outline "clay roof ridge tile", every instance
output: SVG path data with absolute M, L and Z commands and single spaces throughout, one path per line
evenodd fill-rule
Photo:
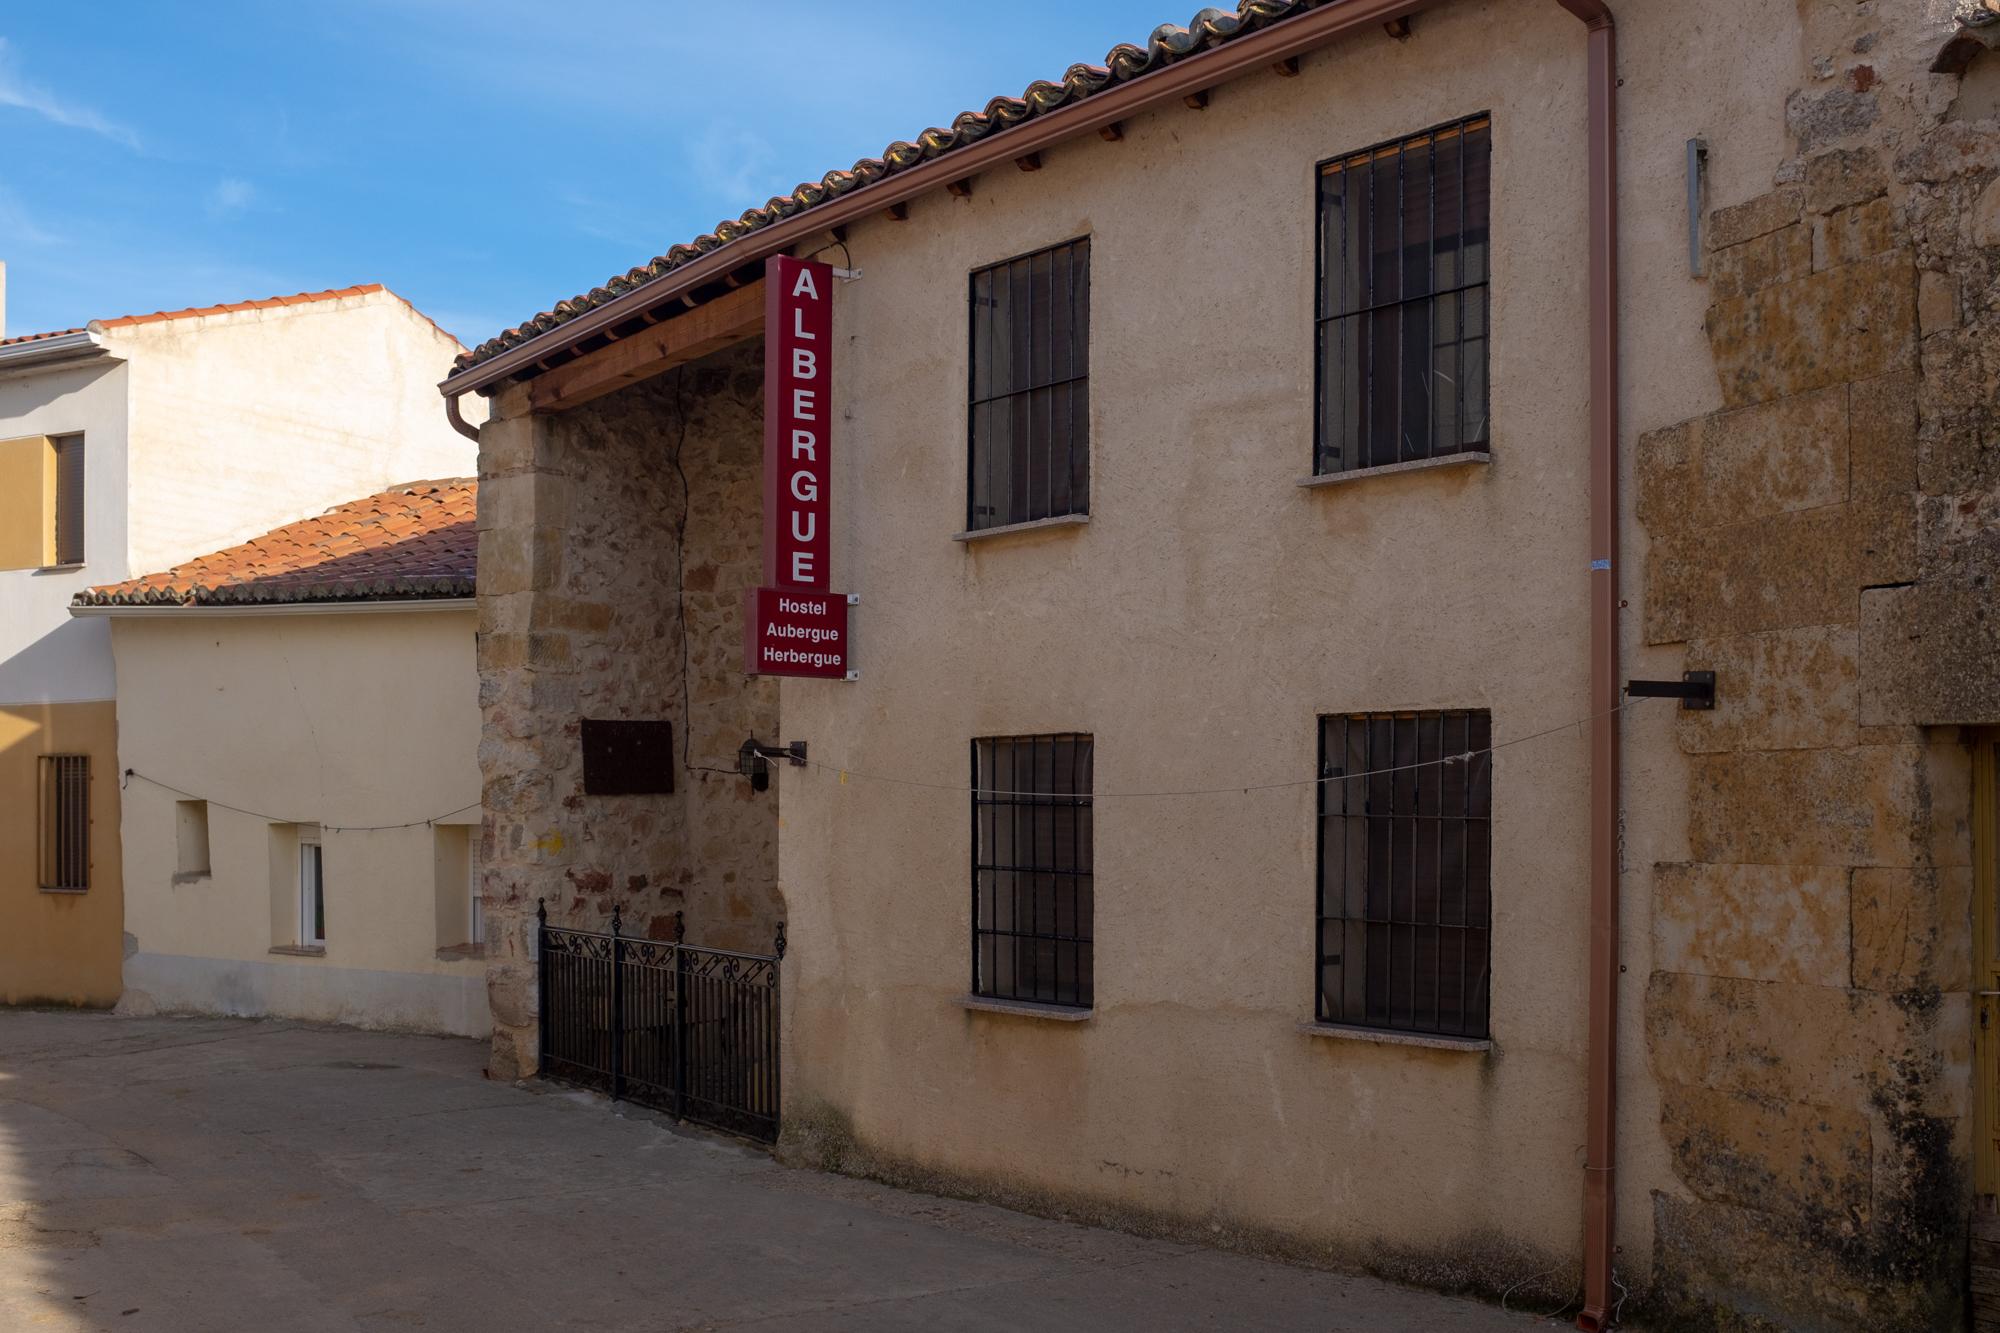
M 878 179 L 965 146 L 998 129 L 1005 129 L 1306 10 L 1317 8 L 1328 0 L 1240 0 L 1235 11 L 1204 7 L 1183 27 L 1169 23 L 1156 26 L 1144 47 L 1122 42 L 1109 49 L 1102 64 L 1072 63 L 1059 81 L 1036 79 L 1017 97 L 995 96 L 981 112 L 965 111 L 951 119 L 951 129 L 928 128 L 913 142 L 899 140 L 890 144 L 879 158 L 861 158 L 849 168 L 836 168 L 715 227 L 691 242 L 674 244 L 665 253 L 587 293 L 563 301 L 460 354 L 453 365 L 465 370 L 554 328 L 731 241 L 851 190 L 858 181 Z

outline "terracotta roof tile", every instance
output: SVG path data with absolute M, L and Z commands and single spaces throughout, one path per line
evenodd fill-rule
M 92 330 L 112 329 L 172 320 L 229 314 L 252 310 L 292 306 L 368 295 L 384 291 L 407 306 L 411 304 L 379 283 L 367 283 L 342 288 L 213 305 L 122 316 L 92 321 L 88 327 Z M 85 332 L 83 327 L 17 336 L 0 340 L 1 346 Z M 448 337 L 452 336 L 411 305 L 411 309 Z
M 115 328 L 185 318 L 208 316 L 366 295 L 385 290 L 381 283 L 369 283 L 344 288 L 216 305 L 117 317 L 93 322 L 94 327 Z
M 471 597 L 474 593 L 477 549 L 476 480 L 460 478 L 407 484 L 336 507 L 322 515 L 285 526 L 243 544 L 190 561 L 165 572 L 90 589 L 74 597 L 76 605 L 230 605 Z
M 1297 14 L 1321 7 L 1333 0 L 1240 0 L 1234 12 L 1204 7 L 1185 28 L 1165 23 L 1154 30 L 1145 47 L 1123 42 L 1109 50 L 1102 65 L 1071 64 L 1060 82 L 1036 80 L 1018 97 L 995 97 L 980 111 L 962 111 L 947 128 L 929 128 L 911 140 L 888 144 L 879 158 L 863 158 L 850 168 L 830 171 L 818 181 L 803 183 L 686 244 L 676 244 L 664 254 L 495 336 L 456 358 L 457 370 L 467 369 L 546 332 L 737 239 L 847 193 L 1133 79 Z

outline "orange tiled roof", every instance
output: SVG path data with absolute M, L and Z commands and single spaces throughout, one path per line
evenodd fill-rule
M 193 307 L 172 311 L 158 311 L 146 314 L 122 316 L 93 322 L 98 327 L 111 328 L 183 318 L 197 317 L 309 303 L 371 294 L 385 289 L 381 283 L 367 283 L 343 288 L 201 307 Z
M 110 606 L 236 605 L 470 597 L 474 594 L 476 563 L 476 480 L 461 478 L 407 484 L 336 507 L 318 517 L 290 524 L 235 547 L 190 561 L 165 572 L 90 589 L 74 597 L 77 605 Z
M 388 290 L 380 283 L 366 283 L 342 288 L 214 305 L 115 317 L 91 322 L 90 329 L 108 329 L 180 319 L 234 313 L 251 310 L 290 306 L 367 295 Z M 85 332 L 80 328 L 15 336 L 0 340 L 2 346 Z

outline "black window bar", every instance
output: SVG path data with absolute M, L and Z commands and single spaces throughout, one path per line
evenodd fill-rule
M 1089 239 L 1082 238 L 975 271 L 970 281 L 968 505 L 967 529 L 976 530 L 1089 511 L 1088 421 Z
M 1320 722 L 1319 851 L 1317 907 L 1316 1020 L 1327 1023 L 1482 1039 L 1488 1036 L 1491 941 L 1491 722 L 1484 710 L 1328 716 Z
M 38 878 L 41 889 L 62 892 L 80 892 L 88 890 L 90 865 L 89 762 L 88 755 L 59 754 L 39 756 Z
M 1084 1008 L 1092 1006 L 1094 990 L 1093 934 L 1092 823 L 1093 738 L 1087 735 L 1059 734 L 974 740 L 972 747 L 972 991 L 976 996 Z
M 1316 245 L 1317 329 L 1314 475 L 1323 475 L 1489 449 L 1488 355 L 1489 305 L 1490 117 L 1483 113 L 1321 163 L 1318 188 L 1319 226 Z

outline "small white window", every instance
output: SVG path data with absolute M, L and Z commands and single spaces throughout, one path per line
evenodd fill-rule
M 479 829 L 478 825 L 437 825 L 434 829 L 434 885 L 436 949 L 453 957 L 478 956 L 484 941 L 483 910 L 477 852 Z
M 326 941 L 325 918 L 325 897 L 322 848 L 317 832 L 307 833 L 302 830 L 299 840 L 299 895 L 300 911 L 299 938 L 301 945 L 323 947 Z
M 177 838 L 177 866 L 174 882 L 185 882 L 209 876 L 211 869 L 210 858 L 207 802 L 199 800 L 185 800 L 176 802 Z

